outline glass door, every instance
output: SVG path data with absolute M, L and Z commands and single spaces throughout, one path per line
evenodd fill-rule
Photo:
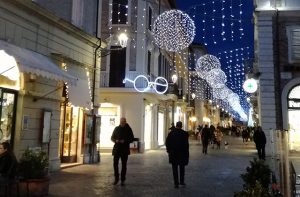
M 16 91 L 0 88 L 0 105 L 1 103 L 0 112 L 1 119 L 0 124 L 0 142 L 8 141 L 11 144 L 13 144 L 14 135 L 15 127 L 16 104 L 17 96 L 17 91 Z
M 78 135 L 78 130 L 79 112 L 79 108 L 77 107 L 73 107 L 65 106 L 65 111 L 64 109 L 65 114 L 64 119 L 64 124 L 62 138 L 62 154 L 61 162 L 64 163 L 73 163 L 77 161 L 77 155 Z

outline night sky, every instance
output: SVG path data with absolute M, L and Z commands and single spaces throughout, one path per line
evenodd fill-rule
M 176 0 L 177 8 L 178 9 L 186 13 L 194 20 L 196 28 L 196 35 L 193 43 L 205 44 L 209 54 L 216 56 L 220 59 L 222 69 L 227 76 L 227 81 L 226 85 L 232 90 L 240 96 L 240 103 L 247 114 L 249 106 L 246 99 L 250 94 L 245 93 L 242 87 L 242 85 L 245 80 L 245 73 L 251 71 L 254 54 L 254 44 L 253 5 L 253 1 L 237 0 Z

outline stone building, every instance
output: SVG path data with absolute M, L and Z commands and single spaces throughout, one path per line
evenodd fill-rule
M 93 114 L 95 95 L 98 89 L 100 61 L 96 53 L 101 44 L 96 37 L 96 10 L 89 11 L 91 18 L 86 19 L 95 21 L 89 26 L 83 19 L 83 15 L 77 16 L 82 4 L 73 5 L 73 9 L 67 9 L 70 13 L 63 12 L 67 5 L 62 4 L 51 11 L 50 6 L 56 6 L 47 1 L 12 0 L 8 1 L 0 1 L 0 55 L 8 60 L 1 67 L 1 132 L 0 141 L 9 140 L 18 158 L 26 148 L 39 148 L 48 152 L 50 159 L 50 170 L 58 170 L 62 162 L 76 162 L 80 163 L 93 161 L 93 145 L 97 142 L 92 137 L 97 134 L 92 132 L 91 118 Z M 60 16 L 52 11 L 58 11 L 58 7 L 65 16 Z M 72 1 L 79 4 L 84 1 Z M 15 65 L 10 67 L 7 65 Z

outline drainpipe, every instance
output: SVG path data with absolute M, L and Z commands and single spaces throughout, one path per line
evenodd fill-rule
M 90 162 L 88 163 L 95 163 L 95 152 L 97 151 L 96 148 L 96 139 L 95 139 L 97 135 L 96 134 L 96 120 L 95 101 L 95 93 L 96 87 L 95 89 L 96 81 L 97 63 L 97 55 L 99 50 L 101 46 L 102 41 L 101 38 L 98 37 L 98 33 L 99 7 L 99 1 L 101 0 L 97 0 L 97 4 L 96 9 L 97 7 L 96 14 L 96 38 L 98 39 L 99 43 L 95 50 L 94 57 L 93 76 L 93 80 L 92 99 L 92 106 L 93 104 L 92 113 L 93 117 L 92 142 L 89 146 Z
M 275 26 L 276 36 L 275 40 L 276 44 L 276 48 L 277 52 L 275 63 L 275 70 L 274 74 L 275 80 L 275 90 L 276 116 L 276 128 L 282 130 L 283 126 L 282 113 L 281 96 L 281 76 L 280 71 L 281 73 L 280 64 L 280 52 L 279 33 L 279 12 L 277 8 L 276 11 L 276 28 Z M 280 91 L 276 91 L 276 90 L 280 90 Z

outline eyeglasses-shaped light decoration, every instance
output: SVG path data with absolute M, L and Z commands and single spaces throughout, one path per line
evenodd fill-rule
M 225 73 L 220 69 L 212 69 L 211 71 L 207 73 L 206 78 L 207 83 L 213 88 L 222 88 L 224 87 L 226 82 L 227 82 L 227 78 Z
M 257 82 L 255 79 L 249 78 L 251 79 L 248 79 L 244 82 L 243 87 L 244 90 L 248 93 L 252 93 L 256 92 L 258 87 Z
M 193 42 L 195 35 L 195 28 L 194 21 L 186 14 L 179 10 L 170 10 L 164 12 L 155 19 L 153 26 L 153 34 L 155 43 L 162 49 L 173 52 L 179 51 L 189 46 Z
M 208 54 L 201 56 L 197 61 L 195 69 L 199 77 L 203 78 L 201 79 L 206 79 L 206 77 L 207 73 L 213 69 L 221 69 L 221 64 L 218 58 L 212 55 Z
M 123 84 L 124 83 L 128 82 L 133 83 L 134 89 L 139 92 L 147 92 L 151 91 L 151 88 L 153 88 L 157 94 L 164 94 L 168 89 L 168 83 L 166 79 L 162 77 L 157 77 L 154 81 L 154 82 L 149 81 L 147 77 L 143 75 L 139 75 L 133 80 L 126 78 L 123 80 Z

